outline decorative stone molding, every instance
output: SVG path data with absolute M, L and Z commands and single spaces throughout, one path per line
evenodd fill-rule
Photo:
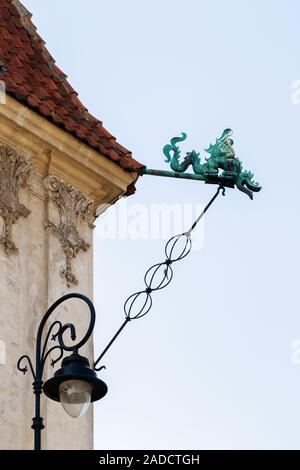
M 20 188 L 26 187 L 33 168 L 32 162 L 21 155 L 6 145 L 2 144 L 0 147 L 0 214 L 4 222 L 3 233 L 0 237 L 0 243 L 3 247 L 6 255 L 18 254 L 18 249 L 12 240 L 12 224 L 16 224 L 20 217 L 28 217 L 31 211 L 19 202 L 19 192 Z
M 77 285 L 78 281 L 72 271 L 72 260 L 81 250 L 86 252 L 90 246 L 80 235 L 78 231 L 78 227 L 80 220 L 86 221 L 90 228 L 94 228 L 93 221 L 94 217 L 93 214 L 94 202 L 86 197 L 83 193 L 76 189 L 70 184 L 54 176 L 47 177 L 47 184 L 50 198 L 55 204 L 59 211 L 60 221 L 58 225 L 54 224 L 48 220 L 45 224 L 45 227 L 57 236 L 65 253 L 66 261 L 65 267 L 61 272 L 62 277 L 65 278 L 68 288 L 73 284 Z

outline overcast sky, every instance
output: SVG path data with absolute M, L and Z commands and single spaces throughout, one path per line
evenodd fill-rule
M 150 0 L 23 0 L 48 48 L 86 106 L 123 145 L 132 150 L 135 158 L 153 168 L 168 169 L 161 149 L 172 137 L 186 131 L 189 139 L 182 146 L 183 150 L 197 149 L 200 153 L 228 127 L 233 128 L 236 154 L 264 187 L 252 200 L 237 190 L 227 190 L 227 197 L 218 199 L 208 214 L 193 253 L 174 268 L 174 278 L 168 289 L 153 295 L 153 309 L 146 317 L 128 325 L 103 362 L 108 369 L 100 374 L 110 388 L 107 397 L 95 405 L 95 449 L 300 449 L 299 427 L 300 417 L 300 350 L 299 277 L 299 150 L 300 96 L 297 92 L 300 78 L 300 4 L 295 0 L 226 0 Z M 209 200 L 215 188 L 200 182 L 169 180 L 145 176 L 138 181 L 136 194 L 120 204 L 97 221 L 95 236 L 95 299 L 98 319 L 94 351 L 98 355 L 124 319 L 123 304 L 127 297 L 143 287 L 143 276 L 149 266 L 164 259 L 164 239 L 154 239 L 150 227 L 160 227 L 156 215 L 157 205 L 164 204 L 164 221 L 169 220 L 170 233 L 185 230 L 188 217 L 180 216 Z M 175 225 L 168 217 L 168 208 L 177 203 Z M 104 233 L 112 239 L 103 240 Z

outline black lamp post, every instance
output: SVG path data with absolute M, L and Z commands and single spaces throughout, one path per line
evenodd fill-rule
M 95 323 L 95 310 L 92 302 L 86 296 L 76 293 L 71 293 L 62 297 L 51 306 L 44 316 L 40 324 L 37 335 L 36 348 L 36 366 L 34 370 L 30 357 L 27 355 L 22 356 L 18 362 L 18 369 L 25 374 L 28 370 L 27 366 L 22 367 L 22 361 L 27 360 L 34 379 L 33 386 L 35 398 L 35 415 L 33 419 L 32 429 L 34 430 L 34 450 L 41 450 L 41 432 L 44 428 L 43 419 L 40 414 L 40 403 L 42 391 L 49 398 L 62 403 L 63 407 L 70 416 L 75 418 L 82 415 L 87 409 L 90 403 L 98 400 L 104 397 L 107 392 L 107 387 L 105 383 L 97 377 L 96 372 L 90 368 L 88 359 L 78 354 L 78 350 L 87 342 L 92 335 Z M 72 341 L 76 341 L 76 330 L 74 325 L 69 323 L 64 325 L 59 321 L 53 322 L 49 328 L 44 341 L 43 340 L 43 334 L 46 323 L 49 317 L 56 308 L 65 301 L 72 298 L 82 299 L 88 305 L 90 312 L 90 323 L 87 332 L 81 341 L 72 346 L 67 346 L 64 341 L 63 336 L 66 331 L 69 330 Z M 73 353 L 69 356 L 65 357 L 62 362 L 62 367 L 53 375 L 55 376 L 44 383 L 43 378 L 44 369 L 47 358 L 53 351 L 58 351 L 58 357 L 50 363 L 53 367 L 62 357 L 65 351 Z M 59 344 L 47 349 L 50 336 L 53 341 L 57 339 Z M 58 328 L 57 333 L 53 333 Z

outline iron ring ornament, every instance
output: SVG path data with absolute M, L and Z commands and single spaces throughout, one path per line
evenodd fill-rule
M 171 265 L 174 263 L 183 259 L 189 254 L 192 248 L 192 243 L 190 234 L 184 233 L 173 237 L 168 241 L 165 247 L 166 260 L 164 262 L 156 264 L 149 268 L 144 277 L 145 289 L 130 296 L 126 301 L 124 306 L 125 316 L 129 321 L 144 317 L 150 310 L 153 304 L 152 297 L 152 293 L 163 289 L 167 287 L 173 279 L 174 273 Z M 184 247 L 177 256 L 173 255 L 176 246 L 181 239 L 185 240 Z M 140 297 L 144 297 L 145 299 L 141 306 L 135 310 L 135 306 Z

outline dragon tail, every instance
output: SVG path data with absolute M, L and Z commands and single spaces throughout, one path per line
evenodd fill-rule
M 175 137 L 171 139 L 170 144 L 165 145 L 163 149 L 163 152 L 166 157 L 166 158 L 165 162 L 168 163 L 172 160 L 172 157 L 170 153 L 173 151 L 175 156 L 178 158 L 180 157 L 180 150 L 177 146 L 176 144 L 185 140 L 186 140 L 187 136 L 187 134 L 183 132 L 181 137 Z

